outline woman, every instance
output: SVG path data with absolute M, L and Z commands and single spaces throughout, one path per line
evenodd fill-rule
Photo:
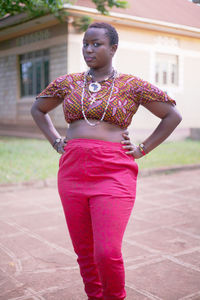
M 83 40 L 83 56 L 89 68 L 88 72 L 67 75 L 57 78 L 39 95 L 31 110 L 33 118 L 53 147 L 62 155 L 59 162 L 58 187 L 69 231 L 76 254 L 88 299 L 126 299 L 124 269 L 121 251 L 122 238 L 135 200 L 137 175 L 138 169 L 135 161 L 152 150 L 167 138 L 181 121 L 181 117 L 175 106 L 175 102 L 163 92 L 151 84 L 131 75 L 119 74 L 112 66 L 112 59 L 118 47 L 118 35 L 114 27 L 106 23 L 92 23 L 85 33 Z M 153 133 L 141 144 L 137 146 L 132 144 L 128 136 L 127 128 L 140 104 L 162 120 Z M 62 139 L 54 127 L 47 113 L 56 107 L 62 103 L 66 120 L 69 124 L 66 137 Z

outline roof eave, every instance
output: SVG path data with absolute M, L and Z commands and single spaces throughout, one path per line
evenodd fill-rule
M 116 13 L 117 12 L 112 12 L 111 11 L 109 15 L 102 15 L 95 9 L 86 7 L 67 4 L 64 4 L 63 6 L 70 14 L 75 16 L 80 15 L 84 15 L 86 14 L 95 17 L 97 19 L 108 21 L 108 20 L 112 19 L 113 22 L 126 25 L 133 27 L 136 27 L 150 30 L 154 30 L 164 32 L 193 37 L 200 37 L 200 28 L 184 25 L 167 22 L 157 20 L 153 19 L 139 17 L 126 14 Z
M 49 14 L 41 17 L 32 19 L 33 20 L 28 20 L 25 22 L 21 21 L 23 22 L 16 24 L 8 24 L 10 25 L 0 30 L 0 41 L 2 41 L 10 39 L 14 37 L 20 36 L 29 32 L 34 32 L 32 31 L 40 30 L 49 26 L 51 26 L 59 23 L 58 19 L 56 19 L 54 15 Z

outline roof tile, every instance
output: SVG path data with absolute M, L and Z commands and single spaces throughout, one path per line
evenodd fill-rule
M 163 0 L 165 1 L 157 0 L 128 0 L 130 6 L 126 9 L 113 8 L 112 11 L 115 12 L 126 14 L 134 16 L 152 19 L 162 21 L 168 22 L 176 24 L 190 26 L 200 28 L 200 6 L 191 2 L 188 0 Z M 91 0 L 78 0 L 74 3 L 77 5 L 93 8 L 95 7 Z

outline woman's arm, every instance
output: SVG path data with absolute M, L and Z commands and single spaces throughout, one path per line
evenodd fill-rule
M 143 143 L 146 154 L 147 153 L 151 151 L 156 147 L 162 143 L 174 130 L 178 125 L 181 122 L 182 118 L 175 106 L 168 103 L 157 102 L 153 102 L 151 103 L 143 104 L 143 106 L 156 116 L 160 118 L 162 120 L 161 121 L 157 127 L 153 132 Z M 131 149 L 133 150 L 127 152 L 127 154 L 132 154 L 135 158 L 139 158 L 143 156 L 143 155 L 138 147 L 131 145 L 128 135 L 124 134 L 125 141 L 123 142 L 122 140 L 122 143 L 127 145 L 128 146 L 123 146 L 127 149 Z
M 57 138 L 61 138 L 60 135 L 55 128 L 48 114 L 48 112 L 52 110 L 62 103 L 63 100 L 53 97 L 40 97 L 42 98 L 37 98 L 37 99 L 32 106 L 31 111 L 32 116 L 35 122 L 40 129 L 48 140 L 53 146 L 54 143 Z M 61 141 L 61 142 L 58 149 L 56 150 L 60 153 L 64 153 L 64 149 L 63 148 L 66 142 L 65 141 Z
M 161 121 L 158 126 L 154 131 L 143 143 L 144 144 L 147 151 L 148 153 L 164 141 L 174 130 L 178 125 L 181 122 L 182 118 L 175 106 L 168 103 L 164 103 L 158 102 L 157 103 L 153 103 L 145 104 L 144 107 L 146 108 L 155 115 L 160 118 L 161 118 Z

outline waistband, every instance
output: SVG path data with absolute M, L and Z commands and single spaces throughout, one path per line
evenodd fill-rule
M 72 139 L 68 140 L 67 145 L 74 146 L 92 147 L 98 146 L 111 149 L 123 149 L 122 147 L 123 145 L 119 142 L 112 142 L 103 140 L 93 139 L 87 139 L 80 138 L 76 139 Z

